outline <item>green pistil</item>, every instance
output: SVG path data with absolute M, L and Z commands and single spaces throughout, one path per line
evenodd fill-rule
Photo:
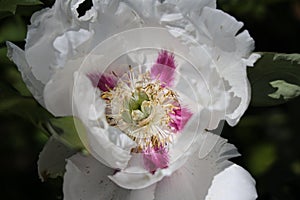
M 133 122 L 137 123 L 142 120 L 147 118 L 150 115 L 151 111 L 151 104 L 149 100 L 148 96 L 145 92 L 136 90 L 132 95 L 133 96 L 129 99 L 125 100 L 124 104 L 124 108 L 126 108 L 122 113 L 122 117 L 125 122 L 129 123 L 133 123 Z

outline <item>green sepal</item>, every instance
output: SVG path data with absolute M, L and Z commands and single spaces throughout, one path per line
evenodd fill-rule
M 80 120 L 74 117 L 61 117 L 59 118 L 51 118 L 49 119 L 49 123 L 47 125 L 48 130 L 51 134 L 53 136 L 60 141 L 71 148 L 75 149 L 79 149 L 81 150 L 85 149 L 85 147 L 82 141 L 82 140 L 86 140 L 86 134 L 84 126 L 80 121 Z

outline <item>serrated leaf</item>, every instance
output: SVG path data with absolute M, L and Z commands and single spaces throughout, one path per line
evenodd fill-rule
M 16 9 L 18 5 L 38 5 L 42 4 L 42 2 L 38 0 L 0 0 L 0 11 L 4 12 L 7 11 L 13 13 L 15 13 Z
M 62 142 L 66 145 L 72 148 L 77 149 L 83 149 L 85 148 L 81 140 L 82 136 L 81 139 L 78 134 L 79 132 L 81 133 L 85 131 L 82 124 L 81 123 L 77 118 L 71 117 L 62 117 L 60 118 L 54 118 L 50 119 L 49 130 L 54 137 Z
M 59 176 L 63 176 L 63 175 L 65 171 L 66 159 L 73 155 L 78 151 L 70 148 L 64 144 L 60 141 L 56 139 L 53 136 L 49 138 L 43 149 L 39 155 L 38 166 L 38 170 L 40 179 L 43 181 L 47 180 L 49 178 L 55 178 Z
M 271 53 L 267 52 L 265 53 L 261 53 L 262 57 L 258 60 L 253 68 L 248 68 L 248 75 L 252 90 L 252 94 L 251 103 L 252 106 L 273 106 L 285 103 L 290 100 L 298 96 L 298 88 L 300 85 L 300 54 L 285 54 Z

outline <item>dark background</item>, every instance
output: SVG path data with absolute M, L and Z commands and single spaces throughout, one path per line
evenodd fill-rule
M 250 107 L 238 125 L 234 127 L 225 126 L 221 135 L 236 145 L 243 156 L 232 160 L 247 169 L 254 177 L 257 183 L 257 188 L 260 200 L 293 200 L 300 199 L 300 131 L 299 127 L 300 111 L 300 98 L 283 105 L 274 107 Z M 35 126 L 34 120 L 21 115 L 19 110 L 28 109 L 22 99 L 17 106 L 0 103 L 0 154 L 1 162 L 0 169 L 1 199 L 21 200 L 26 199 L 42 199 L 47 200 L 62 199 L 62 182 L 60 178 L 42 183 L 39 179 L 37 173 L 37 163 L 38 155 L 48 138 Z M 244 23 L 245 27 L 256 41 L 256 51 L 265 51 L 289 53 L 300 53 L 300 2 L 291 0 L 218 0 L 218 7 L 224 10 Z M 5 58 L 6 52 L 5 41 L 9 40 L 21 46 L 24 45 L 24 39 L 26 35 L 26 24 L 29 24 L 29 20 L 32 13 L 44 7 L 50 6 L 53 2 L 49 0 L 45 0 L 43 5 L 31 6 L 18 6 L 16 14 L 0 15 L 0 75 L 1 85 L 19 90 L 26 100 L 30 101 L 31 97 L 23 83 L 14 65 Z M 0 93 L 1 99 L 6 97 Z M 240 188 L 236 188 L 237 193 Z M 33 103 L 35 108 L 37 104 Z M 10 109 L 5 109 L 10 106 Z

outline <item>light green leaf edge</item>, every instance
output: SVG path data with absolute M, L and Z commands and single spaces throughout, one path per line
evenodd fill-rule
M 251 105 L 254 106 L 274 106 L 282 104 L 299 96 L 297 91 L 300 84 L 300 54 L 282 54 L 276 53 L 267 52 L 263 53 L 259 53 L 262 57 L 258 60 L 253 68 L 247 68 L 248 76 L 252 90 Z M 288 87 L 292 85 L 294 87 Z M 276 85 L 273 84 L 276 83 Z M 286 85 L 289 84 L 289 86 Z
M 84 150 L 85 148 L 81 139 L 85 139 L 82 135 L 85 135 L 85 130 L 84 126 L 80 121 L 80 120 L 74 117 L 63 117 L 59 118 L 53 118 L 49 119 L 49 123 L 47 124 L 48 132 L 50 132 L 52 136 L 63 143 L 71 148 L 75 149 Z M 78 133 L 82 133 L 81 134 L 81 137 L 79 137 Z
M 277 91 L 273 93 L 268 95 L 268 96 L 272 98 L 277 99 L 283 98 L 285 100 L 289 100 L 298 97 L 300 94 L 300 87 L 297 85 L 292 84 L 285 82 L 287 81 L 281 80 L 277 80 L 270 83 L 273 86 L 271 87 L 277 88 Z

